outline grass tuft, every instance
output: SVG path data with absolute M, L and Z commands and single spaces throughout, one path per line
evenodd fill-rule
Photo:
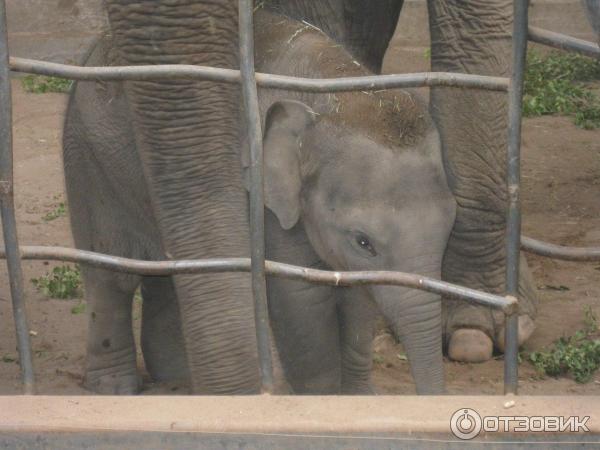
M 578 331 L 572 336 L 559 338 L 550 349 L 529 353 L 529 360 L 539 373 L 555 377 L 571 374 L 577 383 L 587 383 L 600 366 L 600 340 L 591 338 L 598 333 L 598 320 L 589 306 L 585 311 L 584 328 Z
M 526 117 L 555 114 L 573 115 L 576 126 L 587 129 L 600 128 L 600 99 L 585 83 L 600 79 L 600 61 L 590 58 L 574 54 L 558 52 L 553 52 L 544 55 L 531 49 L 528 54 L 524 86 L 523 113 Z
M 80 301 L 77 305 L 71 308 L 71 314 L 75 315 L 84 313 L 86 309 L 86 304 L 82 301 Z
M 46 296 L 50 298 L 63 299 L 67 299 L 80 297 L 82 284 L 80 272 L 78 268 L 65 265 L 55 267 L 47 274 L 31 280 L 35 287 Z
M 29 93 L 39 94 L 48 93 L 68 93 L 74 81 L 56 77 L 51 77 L 36 75 L 28 75 L 23 77 L 21 82 L 24 90 Z
M 54 209 L 50 211 L 42 217 L 42 220 L 46 221 L 46 222 L 55 220 L 56 219 L 62 217 L 66 215 L 66 205 L 64 202 L 60 202 Z

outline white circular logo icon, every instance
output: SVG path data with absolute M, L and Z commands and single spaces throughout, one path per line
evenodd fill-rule
M 482 428 L 482 420 L 479 414 L 474 410 L 467 408 L 463 408 L 456 411 L 451 418 L 450 425 L 452 433 L 457 437 L 463 440 L 469 440 L 475 438 L 480 432 Z

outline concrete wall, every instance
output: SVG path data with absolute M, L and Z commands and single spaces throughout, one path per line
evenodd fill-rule
M 16 56 L 36 58 L 60 62 L 76 62 L 91 42 L 106 26 L 106 19 L 102 6 L 103 0 L 7 0 L 11 53 Z M 429 62 L 425 55 L 425 51 L 429 46 L 426 0 L 405 0 L 404 10 L 385 65 L 386 71 L 419 71 L 428 69 Z M 585 18 L 580 0 L 531 0 L 530 21 L 532 25 L 549 29 L 581 38 L 595 41 L 591 28 Z

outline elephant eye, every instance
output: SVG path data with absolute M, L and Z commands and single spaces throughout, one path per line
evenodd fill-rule
M 378 254 L 377 253 L 369 240 L 367 236 L 362 233 L 358 233 L 355 238 L 355 240 L 358 246 L 362 249 L 367 252 L 372 256 L 376 256 Z

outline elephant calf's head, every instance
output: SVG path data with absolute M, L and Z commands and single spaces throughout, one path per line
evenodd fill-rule
M 275 213 L 284 229 L 290 229 L 301 219 L 313 246 L 322 259 L 337 270 L 392 270 L 413 271 L 439 277 L 442 256 L 454 218 L 455 203 L 447 184 L 442 163 L 439 137 L 424 106 L 418 104 L 408 92 L 397 91 L 385 93 L 352 93 L 338 96 L 319 114 L 302 102 L 289 100 L 279 101 L 269 107 L 265 122 L 265 195 L 267 207 Z

